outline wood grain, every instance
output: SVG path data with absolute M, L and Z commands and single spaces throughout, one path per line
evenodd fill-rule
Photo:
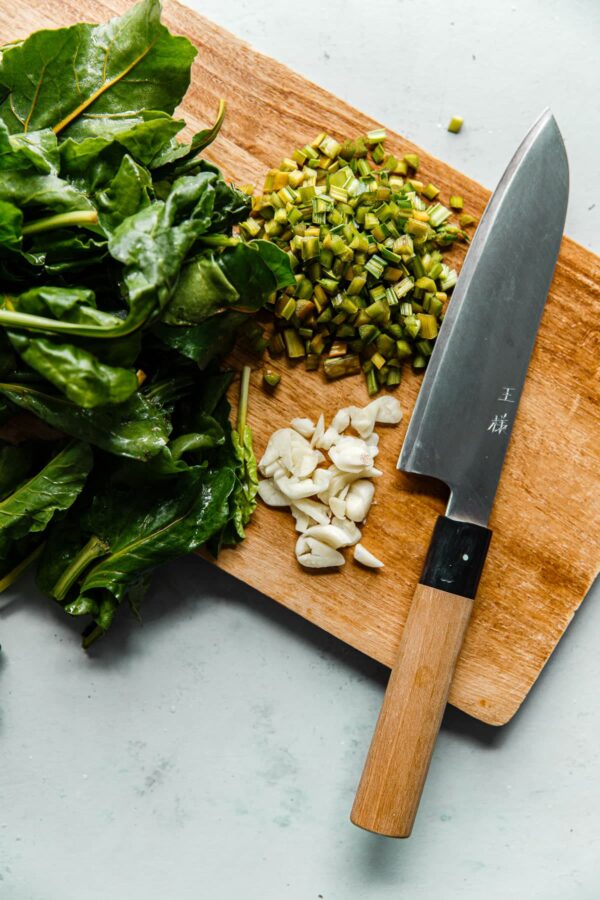
M 473 606 L 472 600 L 420 584 L 416 588 L 358 789 L 351 814 L 351 822 L 365 829 L 391 837 L 405 838 L 410 836 L 448 696 L 451 681 Z
M 597 539 L 600 514 L 599 484 L 598 307 L 600 296 L 600 259 L 564 238 L 490 525 L 494 538 L 450 694 L 450 702 L 486 723 L 501 724 L 509 720 L 522 702 L 577 609 L 597 571 Z M 288 515 L 261 507 L 242 547 L 223 554 L 218 565 L 389 667 L 396 657 L 404 622 L 435 519 L 445 507 L 443 486 L 396 472 L 395 462 L 420 381 L 408 371 L 398 392 L 406 414 L 401 426 L 384 432 L 378 464 L 384 471 L 363 541 L 385 559 L 386 567 L 374 575 L 351 563 L 334 575 L 307 574 L 294 564 L 294 535 Z M 174 31 L 187 34 L 200 50 L 193 71 L 193 83 L 181 111 L 194 131 L 212 121 L 220 96 L 228 100 L 228 113 L 222 134 L 209 153 L 237 183 L 262 182 L 265 170 L 325 127 L 338 138 L 356 135 L 379 124 L 181 5 L 166 2 L 164 20 Z M 284 375 L 275 400 L 262 394 L 258 372 L 254 374 L 250 418 L 260 453 L 270 432 L 297 415 L 312 416 L 367 399 L 361 378 L 325 385 L 320 376 L 274 364 Z M 127 8 L 126 0 L 32 0 L 18 4 L 0 3 L 0 43 L 34 30 L 83 20 L 98 21 Z M 464 195 L 466 210 L 480 216 L 490 192 L 393 133 L 387 143 L 394 153 L 419 152 L 424 175 L 442 188 L 442 200 L 452 191 Z

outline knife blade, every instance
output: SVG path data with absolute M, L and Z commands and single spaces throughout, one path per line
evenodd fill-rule
M 537 332 L 556 263 L 566 215 L 568 192 L 568 166 L 564 145 L 554 117 L 546 110 L 532 127 L 515 154 L 485 210 L 469 250 L 426 372 L 397 464 L 404 471 L 436 477 L 451 487 L 447 516 L 482 525 L 487 524 Z
M 451 488 L 446 514 L 438 518 L 409 612 L 351 814 L 352 821 L 365 829 L 397 838 L 410 836 L 454 671 L 470 616 L 491 536 L 487 526 L 535 340 L 559 252 L 568 200 L 568 165 L 564 144 L 554 117 L 547 109 L 532 126 L 507 168 L 485 210 L 464 263 L 433 351 L 397 463 L 403 471 L 439 478 Z

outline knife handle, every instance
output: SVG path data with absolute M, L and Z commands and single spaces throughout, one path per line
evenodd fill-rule
M 421 580 L 416 589 L 403 632 L 397 658 L 393 668 L 351 813 L 351 822 L 367 830 L 392 837 L 408 837 L 411 832 L 447 699 L 454 671 L 470 616 L 477 587 L 491 537 L 491 531 L 481 526 L 459 522 L 441 515 L 436 522 Z

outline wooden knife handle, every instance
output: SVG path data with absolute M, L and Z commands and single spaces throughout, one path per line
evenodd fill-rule
M 453 674 L 471 613 L 474 598 L 491 536 L 487 528 L 440 517 L 436 524 L 420 583 L 416 589 L 361 779 L 351 814 L 352 823 L 370 831 L 393 837 L 408 837 L 411 832 L 448 695 Z

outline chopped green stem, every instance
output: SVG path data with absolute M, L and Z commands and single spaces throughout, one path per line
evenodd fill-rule
M 93 535 L 64 571 L 53 587 L 51 593 L 54 598 L 60 603 L 64 600 L 72 586 L 81 574 L 93 560 L 108 553 L 108 545 L 98 537 Z
M 266 370 L 263 374 L 263 381 L 266 387 L 271 390 L 277 387 L 281 380 L 281 376 L 271 370 Z
M 425 366 L 447 305 L 447 292 L 456 283 L 456 273 L 445 264 L 441 249 L 469 236 L 450 219 L 463 199 L 452 194 L 449 208 L 439 202 L 440 188 L 426 178 L 415 177 L 422 163 L 417 153 L 408 153 L 401 159 L 384 151 L 385 131 L 377 128 L 364 137 L 340 142 L 324 132 L 280 162 L 279 168 L 268 171 L 262 196 L 254 197 L 251 217 L 239 228 L 243 240 L 263 239 L 272 241 L 289 255 L 296 283 L 274 294 L 268 305 L 275 318 L 275 336 L 269 340 L 269 352 L 274 356 L 284 349 L 290 360 L 303 359 L 306 370 L 323 369 L 328 379 L 364 371 L 371 394 L 399 383 L 403 360 L 417 356 L 417 367 Z M 266 374 L 262 383 L 269 388 Z
M 30 222 L 23 226 L 22 231 L 22 235 L 30 235 L 66 227 L 98 225 L 98 213 L 94 210 L 83 210 L 63 213 Z

